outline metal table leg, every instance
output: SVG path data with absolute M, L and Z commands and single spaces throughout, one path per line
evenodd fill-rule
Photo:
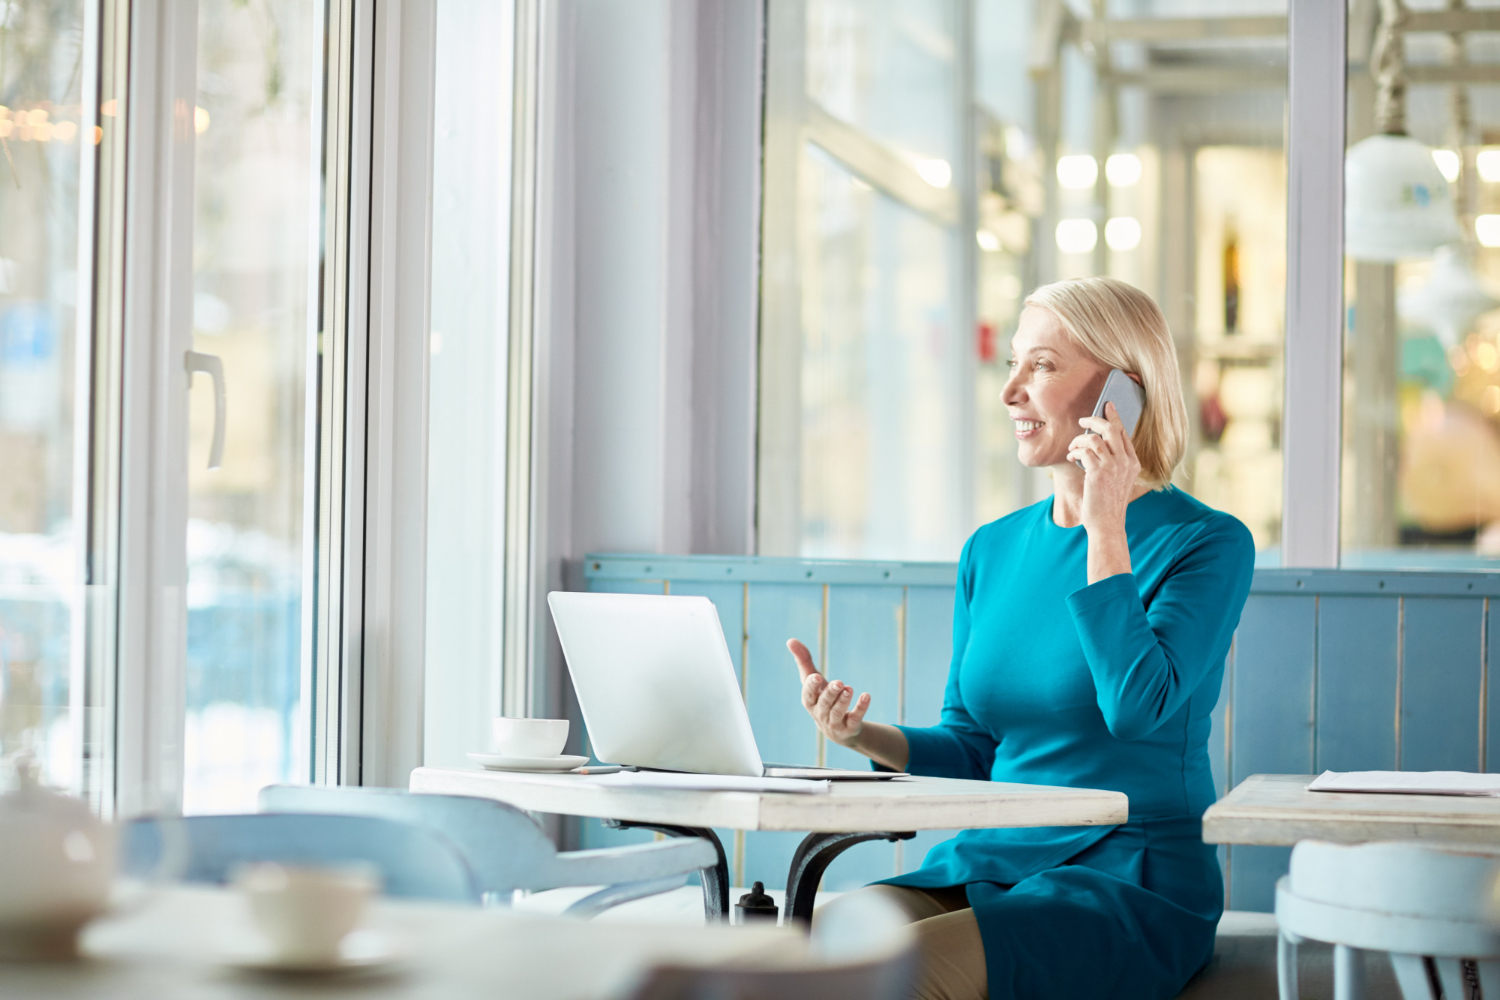
M 603 819 L 603 824 L 610 829 L 644 829 L 674 837 L 695 837 L 705 839 L 714 846 L 718 860 L 714 867 L 701 869 L 701 875 L 705 914 L 708 921 L 727 921 L 729 913 L 729 893 L 730 883 L 727 859 L 722 843 L 713 829 L 608 819 Z
M 814 906 L 815 896 L 826 868 L 837 856 L 856 844 L 873 840 L 898 841 L 914 838 L 915 832 L 860 832 L 856 833 L 811 833 L 803 840 L 794 855 L 788 875 L 786 897 L 786 921 L 796 920 L 810 926 Z

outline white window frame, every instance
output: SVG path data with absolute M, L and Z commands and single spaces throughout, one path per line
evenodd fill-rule
M 1285 395 L 1283 415 L 1283 491 L 1282 564 L 1288 567 L 1337 568 L 1339 564 L 1340 495 L 1343 392 L 1344 265 L 1343 242 L 1347 6 L 1344 0 L 1290 0 L 1288 39 L 1288 218 Z
M 425 571 L 427 395 L 429 326 L 434 0 L 331 0 L 339 33 L 330 42 L 327 196 L 324 344 L 319 391 L 321 441 L 317 449 L 318 558 L 313 570 L 317 619 L 303 635 L 312 648 L 315 783 L 405 786 L 411 768 L 421 765 Z

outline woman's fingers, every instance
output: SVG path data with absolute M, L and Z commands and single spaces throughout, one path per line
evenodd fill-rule
M 1098 443 L 1106 450 L 1112 451 L 1124 436 L 1123 425 L 1118 422 L 1118 418 L 1113 422 L 1096 417 L 1086 417 L 1080 419 L 1080 425 L 1093 433 L 1080 436 L 1091 438 Z
M 823 689 L 817 701 L 815 714 L 820 715 L 820 721 L 827 719 L 845 688 L 840 681 L 835 680 L 827 683 Z
M 814 671 L 804 677 L 802 687 L 802 699 L 804 706 L 810 710 L 815 706 L 826 685 L 826 679 Z
M 787 641 L 787 647 L 793 656 L 804 681 L 811 675 L 818 673 L 810 652 L 804 643 L 797 639 L 793 638 Z
M 869 693 L 863 693 L 859 698 L 847 715 L 845 721 L 846 727 L 855 727 L 861 724 L 871 702 L 871 697 Z

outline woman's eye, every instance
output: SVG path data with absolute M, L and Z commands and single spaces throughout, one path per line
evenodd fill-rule
M 1014 370 L 1017 366 L 1017 362 L 1014 358 L 1006 360 L 1005 364 L 1008 369 Z

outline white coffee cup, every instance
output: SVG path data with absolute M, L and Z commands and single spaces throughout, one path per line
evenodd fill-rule
M 564 749 L 569 731 L 569 721 L 565 719 L 542 719 L 494 717 L 491 724 L 491 747 L 495 753 L 509 757 L 547 758 L 559 756 Z
M 378 890 L 379 877 L 371 866 L 356 864 L 338 867 L 300 867 L 267 862 L 244 865 L 234 873 L 234 884 L 247 899 L 254 923 L 271 944 L 275 958 L 284 963 L 317 965 L 338 962 L 343 938 L 358 925 L 370 897 Z

